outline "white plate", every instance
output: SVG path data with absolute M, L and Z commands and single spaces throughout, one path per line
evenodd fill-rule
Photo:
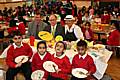
M 43 66 L 46 71 L 51 72 L 57 72 L 55 71 L 59 68 L 58 67 L 54 62 L 50 61 L 47 61 L 43 63 Z
M 21 55 L 23 56 L 19 56 L 15 58 L 15 62 L 17 63 L 21 62 L 24 63 L 28 61 L 28 56 L 27 56 Z
M 40 70 L 35 70 L 37 71 L 32 72 L 31 76 L 32 80 L 41 80 L 42 79 L 44 75 L 44 71 Z
M 76 69 L 72 69 L 72 75 L 78 78 L 86 78 L 88 76 L 86 74 L 89 72 L 85 69 L 81 68 L 74 68 Z
M 96 44 L 93 46 L 99 48 L 97 49 L 105 48 L 105 45 L 100 44 Z

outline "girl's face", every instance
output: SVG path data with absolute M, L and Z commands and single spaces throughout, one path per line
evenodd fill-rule
M 86 53 L 87 48 L 86 48 L 82 46 L 78 46 L 77 49 L 79 54 L 82 56 Z
M 89 24 L 86 24 L 85 28 L 87 29 L 90 28 Z
M 44 55 L 46 51 L 46 48 L 44 44 L 39 44 L 38 51 L 38 52 L 40 55 Z
M 64 51 L 64 44 L 62 43 L 57 43 L 55 47 L 56 54 L 57 56 L 61 56 Z

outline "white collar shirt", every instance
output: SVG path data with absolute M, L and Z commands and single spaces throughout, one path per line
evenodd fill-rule
M 60 58 L 58 59 L 63 59 L 61 58 L 65 57 L 65 53 L 58 57 L 55 52 L 54 57 Z
M 24 45 L 23 44 L 22 41 L 20 46 L 17 46 L 14 42 L 13 45 L 14 49 L 19 48 Z
M 87 55 L 87 54 L 86 52 L 83 56 L 79 55 L 79 59 L 82 57 L 84 60 L 85 58 Z
M 44 55 L 40 55 L 38 52 L 38 54 L 42 61 L 43 59 L 47 53 L 46 54 L 46 51 Z
M 74 24 L 73 24 L 71 28 L 69 29 L 68 25 L 65 25 L 65 33 L 66 35 L 67 31 L 69 32 L 73 32 L 74 29 L 74 32 L 75 36 L 79 39 L 84 39 L 83 34 L 80 27 Z

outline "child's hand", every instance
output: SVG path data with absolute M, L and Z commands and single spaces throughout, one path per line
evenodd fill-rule
M 56 73 L 59 73 L 57 72 L 61 71 L 61 69 L 57 69 Z
M 90 74 L 88 73 L 85 75 L 90 76 Z
M 90 73 L 92 72 L 89 72 L 85 75 L 90 76 Z
M 42 78 L 41 80 L 48 80 L 46 78 Z
M 21 66 L 22 64 L 22 62 L 18 62 L 20 63 L 16 64 L 15 68 L 16 66 L 16 68 Z

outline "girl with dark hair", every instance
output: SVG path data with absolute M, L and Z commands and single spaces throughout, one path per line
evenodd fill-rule
M 84 27 L 81 28 L 82 31 L 85 39 L 89 41 L 92 41 L 93 39 L 93 31 L 92 31 L 90 22 L 86 22 Z
M 48 51 L 47 53 L 47 46 L 45 41 L 40 41 L 39 43 L 38 41 L 37 48 L 37 53 L 33 56 L 32 63 L 32 72 L 37 70 L 41 70 L 45 72 L 43 77 L 42 80 L 47 80 L 48 75 L 49 75 L 47 71 L 45 71 L 43 67 L 43 63 L 46 61 L 50 61 L 51 59 L 51 55 Z

